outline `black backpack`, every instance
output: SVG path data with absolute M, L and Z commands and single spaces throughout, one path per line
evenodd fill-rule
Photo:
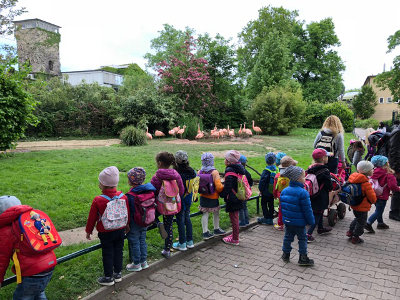
M 334 138 L 332 133 L 326 133 L 326 132 L 322 130 L 321 133 L 321 137 L 317 143 L 315 147 L 315 149 L 321 148 L 319 149 L 324 149 L 328 152 L 333 152 L 333 142 Z

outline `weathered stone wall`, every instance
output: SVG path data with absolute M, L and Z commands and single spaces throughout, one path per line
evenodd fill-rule
M 29 60 L 32 69 L 32 73 L 37 73 L 41 72 L 57 76 L 61 76 L 59 49 L 60 35 L 57 33 L 51 32 L 38 28 L 22 29 L 20 28 L 15 31 L 15 36 L 17 40 L 17 50 L 20 64 L 22 64 Z M 50 68 L 50 60 L 53 65 L 52 71 Z

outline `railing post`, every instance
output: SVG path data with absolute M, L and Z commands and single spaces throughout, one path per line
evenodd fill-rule
M 258 196 L 256 202 L 256 207 L 257 215 L 259 215 L 260 211 L 260 196 Z

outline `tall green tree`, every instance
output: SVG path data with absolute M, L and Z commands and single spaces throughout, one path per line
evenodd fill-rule
M 387 88 L 391 91 L 394 101 L 400 100 L 400 54 L 394 58 L 393 63 L 393 68 L 389 71 L 384 72 L 378 75 L 375 79 L 377 86 L 383 89 Z M 388 49 L 387 53 L 392 52 L 396 47 L 400 45 L 400 29 L 392 35 L 387 39 L 388 43 Z
M 157 64 L 163 61 L 170 63 L 171 56 L 176 56 L 178 52 L 184 44 L 187 36 L 191 36 L 194 34 L 194 30 L 188 27 L 183 31 L 179 30 L 168 24 L 164 24 L 164 29 L 159 32 L 159 36 L 151 40 L 151 44 L 150 46 L 155 52 L 155 54 L 149 53 L 145 54 L 144 58 L 148 60 L 147 66 L 154 69 L 158 68 Z M 183 57 L 177 57 L 180 59 Z
M 308 101 L 318 100 L 324 102 L 332 102 L 340 95 L 343 89 L 343 85 L 342 72 L 346 69 L 344 64 L 334 47 L 340 46 L 340 42 L 335 32 L 335 27 L 331 17 L 317 22 L 312 22 L 306 26 L 306 28 L 296 26 L 295 34 L 297 38 L 293 43 L 294 65 L 294 78 L 297 79 L 302 86 L 303 90 L 304 99 Z
M 352 105 L 357 116 L 361 118 L 362 119 L 367 119 L 371 117 L 374 113 L 375 112 L 375 108 L 378 104 L 377 96 L 375 92 L 373 90 L 371 86 L 365 85 L 361 88 L 361 91 L 355 98 L 352 102 Z
M 16 7 L 18 3 L 18 0 L 1 0 L 0 3 L 0 35 L 9 35 L 13 33 L 13 22 L 14 18 L 26 12 L 25 7 L 17 8 Z

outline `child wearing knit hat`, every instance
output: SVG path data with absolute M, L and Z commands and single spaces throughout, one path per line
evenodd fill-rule
M 313 225 L 315 222 L 313 213 L 311 208 L 310 195 L 304 188 L 305 178 L 305 173 L 302 168 L 295 166 L 290 166 L 282 172 L 282 176 L 287 177 L 290 181 L 289 186 L 282 191 L 280 200 L 281 200 L 282 215 L 285 226 L 285 232 L 282 249 L 283 253 L 281 258 L 287 263 L 290 259 L 290 254 L 292 249 L 291 245 L 296 235 L 298 239 L 299 249 L 299 257 L 298 264 L 302 266 L 310 266 L 314 265 L 314 261 L 308 258 L 307 251 L 307 244 L 306 225 Z
M 273 187 L 274 179 L 277 173 L 277 168 L 275 164 L 276 162 L 276 155 L 272 152 L 266 153 L 265 160 L 267 165 L 262 174 L 260 180 L 259 184 L 259 188 L 261 196 L 261 202 L 263 217 L 258 218 L 258 223 L 265 225 L 273 225 L 274 211 L 274 204 Z
M 372 157 L 371 161 L 375 168 L 371 177 L 370 181 L 374 182 L 374 189 L 377 195 L 377 200 L 375 204 L 376 208 L 374 213 L 370 216 L 364 228 L 371 233 L 375 233 L 372 224 L 377 220 L 378 222 L 377 229 L 389 229 L 389 226 L 383 222 L 383 213 L 391 192 L 400 192 L 400 188 L 397 184 L 396 177 L 393 175 L 394 171 L 390 168 L 387 157 L 379 155 L 376 155 Z
M 102 249 L 104 276 L 98 278 L 98 284 L 108 286 L 114 285 L 114 282 L 122 282 L 122 275 L 121 275 L 123 259 L 123 252 L 125 233 L 125 226 L 115 230 L 106 230 L 99 216 L 103 216 L 104 213 L 110 200 L 115 197 L 125 201 L 128 214 L 128 221 L 130 217 L 128 201 L 126 196 L 121 191 L 117 191 L 117 187 L 119 180 L 119 170 L 114 166 L 105 168 L 98 176 L 99 184 L 102 194 L 94 198 L 90 210 L 85 230 L 87 239 L 91 241 L 91 235 L 95 226 L 98 232 L 98 236 L 100 240 Z
M 356 244 L 365 242 L 360 237 L 364 232 L 364 228 L 366 224 L 367 220 L 368 214 L 371 208 L 371 204 L 376 203 L 377 199 L 376 194 L 369 181 L 368 175 L 369 176 L 373 175 L 373 169 L 374 167 L 372 163 L 368 161 L 360 161 L 357 166 L 357 172 L 352 173 L 347 181 L 352 184 L 356 184 L 360 185 L 362 192 L 363 199 L 360 204 L 355 206 L 351 206 L 353 213 L 355 217 L 350 225 L 349 229 L 346 234 L 347 237 L 351 238 L 351 243 Z
M 144 184 L 146 173 L 145 169 L 141 167 L 134 167 L 127 173 L 128 183 L 131 188 L 126 194 L 128 200 L 130 211 L 129 230 L 126 236 L 128 240 L 130 263 L 125 267 L 129 271 L 133 271 L 137 272 L 142 270 L 148 268 L 147 257 L 147 248 L 146 237 L 147 227 L 137 223 L 135 220 L 135 214 L 139 221 L 144 217 L 140 213 L 144 213 L 143 209 L 140 207 L 140 203 L 153 200 L 155 203 L 155 187 L 150 183 Z M 155 214 L 155 208 L 153 208 L 154 212 Z

